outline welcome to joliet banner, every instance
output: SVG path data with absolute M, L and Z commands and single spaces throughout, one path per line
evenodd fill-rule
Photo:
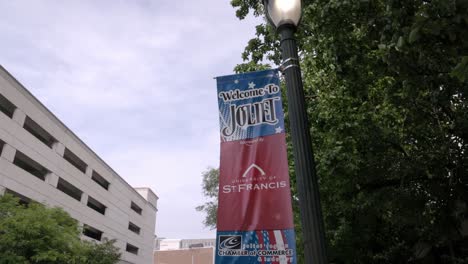
M 218 96 L 220 119 L 221 147 L 217 236 L 216 264 L 235 264 L 252 263 L 277 264 L 296 263 L 296 251 L 289 181 L 286 144 L 284 129 L 284 120 L 281 102 L 281 93 L 279 85 L 279 75 L 276 69 L 242 74 L 217 77 Z

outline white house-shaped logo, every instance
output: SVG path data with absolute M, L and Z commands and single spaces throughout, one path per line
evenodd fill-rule
M 249 166 L 242 176 L 242 178 L 245 178 L 250 171 L 250 170 L 257 169 L 261 174 L 263 176 L 266 174 L 262 168 L 255 164 L 253 164 Z

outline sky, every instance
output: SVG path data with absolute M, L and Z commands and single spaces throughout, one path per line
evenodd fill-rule
M 70 0 L 66 1 L 52 0 L 31 1 L 25 0 L 0 0 L 0 63 L 125 180 L 135 187 L 150 187 L 159 197 L 156 230 L 156 236 L 170 238 L 215 238 L 215 231 L 202 226 L 204 215 L 193 208 L 205 201 L 201 190 L 202 174 L 208 167 L 219 167 L 219 130 L 215 76 L 232 74 L 235 65 L 242 62 L 241 54 L 249 39 L 254 37 L 256 25 L 262 22 L 260 18 L 251 17 L 239 21 L 229 0 Z

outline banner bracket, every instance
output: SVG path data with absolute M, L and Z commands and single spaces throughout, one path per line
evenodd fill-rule
M 295 67 L 299 67 L 298 60 L 297 58 L 289 58 L 285 60 L 284 60 L 280 66 L 278 68 L 280 72 L 284 74 L 285 71 L 290 68 Z

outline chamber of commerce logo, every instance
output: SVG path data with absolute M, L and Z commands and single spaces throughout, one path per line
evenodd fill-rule
M 226 236 L 221 235 L 219 238 L 219 249 L 241 249 L 242 241 L 242 236 L 238 235 Z

